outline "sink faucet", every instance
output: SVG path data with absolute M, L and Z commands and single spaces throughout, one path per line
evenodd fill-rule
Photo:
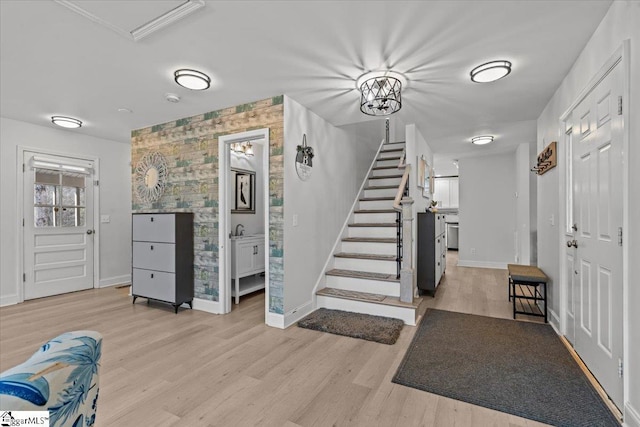
M 242 224 L 238 224 L 236 227 L 235 234 L 237 236 L 242 236 L 244 233 L 244 226 Z M 238 229 L 240 226 L 241 228 L 240 232 L 238 232 Z

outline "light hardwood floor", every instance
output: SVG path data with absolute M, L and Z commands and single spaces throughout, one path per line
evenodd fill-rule
M 391 383 L 392 378 L 417 328 L 405 326 L 398 342 L 390 346 L 293 327 L 281 331 L 264 325 L 264 293 L 243 297 L 241 304 L 228 315 L 222 316 L 186 309 L 174 314 L 171 307 L 155 303 L 148 305 L 141 299 L 133 306 L 125 289 L 106 288 L 35 300 L 0 309 L 0 372 L 24 361 L 45 341 L 65 331 L 85 329 L 97 330 L 104 336 L 97 421 L 96 426 L 321 426 L 345 425 L 368 426 L 542 426 L 536 422 Z M 511 307 L 507 299 L 507 271 L 455 267 L 456 253 L 449 253 L 446 273 L 435 298 L 426 297 L 421 307 L 422 314 L 429 307 L 497 317 L 511 318 Z

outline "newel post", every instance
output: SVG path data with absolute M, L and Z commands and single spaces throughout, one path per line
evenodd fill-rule
M 401 200 L 402 210 L 402 258 L 400 278 L 400 301 L 408 303 L 412 303 L 414 294 L 414 271 L 412 263 L 413 255 L 413 217 L 412 212 L 413 198 L 405 197 Z

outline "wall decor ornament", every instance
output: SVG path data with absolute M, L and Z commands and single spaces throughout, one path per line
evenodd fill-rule
M 138 197 L 142 202 L 149 203 L 157 201 L 162 195 L 165 189 L 168 172 L 167 164 L 164 156 L 158 152 L 150 152 L 143 156 L 141 160 L 136 164 L 135 175 L 135 190 Z
M 253 171 L 235 168 L 231 168 L 231 172 L 235 175 L 235 199 L 231 213 L 244 213 L 255 214 L 255 189 L 256 173 Z
M 296 171 L 299 177 L 303 181 L 308 180 L 311 174 L 312 170 L 312 160 L 314 156 L 313 148 L 308 146 L 306 139 L 306 134 L 303 134 L 303 138 L 302 145 L 297 145 L 297 152 L 295 162 Z
M 557 142 L 553 140 L 538 156 L 536 165 L 530 170 L 538 175 L 542 175 L 557 165 Z

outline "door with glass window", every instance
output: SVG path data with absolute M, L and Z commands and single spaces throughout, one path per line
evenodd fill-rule
M 23 234 L 24 262 L 24 300 L 93 288 L 93 247 L 94 241 L 93 218 L 93 162 L 89 160 L 24 152 L 24 230 Z

